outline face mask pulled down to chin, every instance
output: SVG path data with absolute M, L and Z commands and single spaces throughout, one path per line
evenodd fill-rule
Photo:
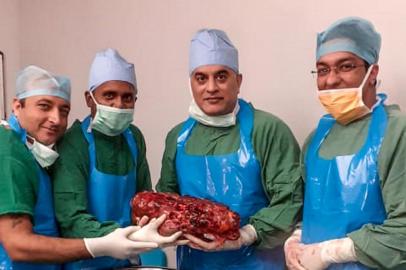
M 321 103 L 327 112 L 335 118 L 337 122 L 343 125 L 346 125 L 366 115 L 372 111 L 365 105 L 362 98 L 363 88 L 371 72 L 373 65 L 371 65 L 368 70 L 360 86 L 353 88 L 333 89 L 318 91 L 318 96 Z
M 55 151 L 52 148 L 54 144 L 48 145 L 48 146 L 41 143 L 37 141 L 33 138 L 29 136 L 27 136 L 27 140 L 26 144 L 28 148 L 31 152 L 38 163 L 42 168 L 45 168 L 51 166 L 56 160 L 59 156 L 59 154 Z
M 225 115 L 215 116 L 210 116 L 204 113 L 198 106 L 194 100 L 193 98 L 192 100 L 189 107 L 189 116 L 193 118 L 197 121 L 205 125 L 215 127 L 227 127 L 235 125 L 236 121 L 236 116 L 239 110 L 239 106 L 238 101 L 237 101 L 233 111 L 232 112 Z

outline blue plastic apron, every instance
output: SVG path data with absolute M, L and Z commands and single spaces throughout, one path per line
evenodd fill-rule
M 99 222 L 114 221 L 118 223 L 121 227 L 125 227 L 131 225 L 131 211 L 130 202 L 136 191 L 136 177 L 135 170 L 136 166 L 126 175 L 113 175 L 104 173 L 96 169 L 96 152 L 93 134 L 89 129 L 91 119 L 89 115 L 81 124 L 82 131 L 89 145 L 90 169 L 90 178 L 88 182 L 88 208 L 89 212 L 96 217 Z M 120 260 L 109 257 L 100 257 L 100 258 L 77 261 L 66 265 L 64 269 L 109 269 L 129 266 L 132 264 L 127 260 Z M 129 146 L 134 163 L 136 165 L 137 155 L 137 146 L 129 127 L 123 133 L 123 134 Z
M 306 176 L 305 197 L 303 221 L 302 242 L 307 244 L 345 237 L 348 233 L 360 229 L 365 223 L 382 224 L 386 217 L 386 213 L 383 202 L 377 165 L 380 148 L 384 137 L 387 124 L 387 116 L 383 105 L 386 95 L 379 93 L 380 101 L 378 106 L 374 108 L 365 143 L 357 153 L 351 155 L 337 156 L 329 161 L 318 156 L 320 147 L 335 122 L 334 118 L 330 115 L 324 116 L 320 121 L 317 129 L 308 149 L 306 157 Z M 359 263 L 346 263 L 344 264 L 333 264 L 327 269 L 334 270 L 370 269 Z
M 222 203 L 228 206 L 232 210 L 240 214 L 241 218 L 241 226 L 246 225 L 250 216 L 254 214 L 261 209 L 268 206 L 269 202 L 262 185 L 260 165 L 255 155 L 251 140 L 253 125 L 254 114 L 249 104 L 242 100 L 239 100 L 240 109 L 237 118 L 240 124 L 240 135 L 241 141 L 239 149 L 236 153 L 212 156 L 188 155 L 185 150 L 185 145 L 196 123 L 195 119 L 189 118 L 184 124 L 177 141 L 176 168 L 181 195 L 189 195 Z M 185 246 L 179 246 L 177 250 L 177 261 L 178 269 L 245 269 L 255 270 L 260 269 L 284 269 L 284 260 L 282 248 L 270 250 L 259 250 L 251 246 L 245 246 L 238 250 L 233 251 L 205 252 Z
M 39 184 L 36 204 L 35 206 L 33 219 L 34 221 L 33 232 L 36 234 L 53 237 L 58 237 L 59 233 L 57 228 L 54 209 L 53 198 L 53 194 L 50 179 L 48 175 L 43 168 L 41 168 L 36 162 L 39 180 Z M 61 265 L 55 264 L 41 264 L 31 263 L 13 262 L 8 256 L 2 245 L 0 245 L 0 270 L 58 270 L 62 268 Z M 12 114 L 9 119 L 8 123 L 11 129 L 15 131 L 20 137 L 23 144 L 26 145 L 26 131 L 21 128 L 16 117 Z

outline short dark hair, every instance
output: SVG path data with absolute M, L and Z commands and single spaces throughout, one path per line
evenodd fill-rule
M 363 60 L 365 67 L 366 71 L 367 71 L 371 64 L 370 64 L 365 60 Z
M 19 99 L 19 101 L 21 105 L 21 107 L 23 107 L 24 109 L 25 105 L 25 98 L 21 99 Z

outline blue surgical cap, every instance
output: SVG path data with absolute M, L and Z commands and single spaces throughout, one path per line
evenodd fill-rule
M 330 53 L 342 51 L 350 52 L 363 59 L 370 64 L 373 64 L 378 62 L 380 48 L 381 46 L 381 37 L 370 22 L 364 19 L 356 17 L 349 17 L 338 20 L 327 29 L 323 32 L 318 34 L 317 39 L 316 62 L 323 56 Z
M 136 78 L 134 66 L 133 64 L 128 62 L 114 49 L 109 48 L 105 50 L 97 53 L 94 59 L 90 69 L 90 74 L 89 78 L 88 89 L 91 91 L 95 90 L 97 87 L 106 82 L 115 80 L 127 82 L 133 86 L 136 92 L 137 91 Z
M 197 32 L 194 36 L 191 41 L 189 56 L 189 74 L 192 74 L 194 70 L 198 67 L 205 65 L 222 65 L 226 66 L 230 68 L 238 74 L 239 69 L 238 64 L 238 52 L 224 31 L 215 29 L 202 29 Z
M 16 98 L 20 100 L 26 98 L 33 96 L 46 95 L 59 97 L 69 102 L 70 102 L 71 90 L 70 81 L 67 77 L 61 76 L 52 75 L 47 71 L 37 66 L 31 65 L 25 68 L 18 73 L 16 81 Z

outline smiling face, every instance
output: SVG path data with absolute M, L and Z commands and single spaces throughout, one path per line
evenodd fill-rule
M 317 83 L 319 90 L 334 89 L 348 88 L 359 87 L 366 74 L 367 69 L 365 63 L 362 59 L 351 53 L 347 52 L 335 52 L 322 56 L 316 64 L 318 71 L 331 70 L 326 74 L 320 73 L 324 75 L 318 75 L 317 79 Z M 346 72 L 340 72 L 340 68 L 344 70 L 348 66 L 350 71 Z
M 220 65 L 209 65 L 196 68 L 193 72 L 190 79 L 193 96 L 196 103 L 204 113 L 210 116 L 215 116 L 224 115 L 230 113 L 234 110 L 238 97 L 240 87 L 242 80 L 242 75 L 236 73 L 230 68 Z
M 43 96 L 33 96 L 26 98 L 23 100 L 14 99 L 13 104 L 13 112 L 17 118 L 22 128 L 26 130 L 27 134 L 39 142 L 45 145 L 49 145 L 54 143 L 62 136 L 66 129 L 68 120 L 68 116 L 70 109 L 70 103 L 61 98 L 53 96 L 41 95 Z

